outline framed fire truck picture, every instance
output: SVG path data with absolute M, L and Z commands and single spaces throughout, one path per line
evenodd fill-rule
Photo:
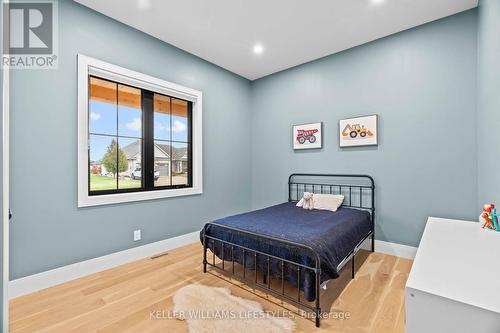
M 339 141 L 340 147 L 370 146 L 378 144 L 378 119 L 377 115 L 368 115 L 370 116 L 365 116 L 339 120 Z
M 292 139 L 293 145 L 293 150 L 310 149 L 315 149 L 322 148 L 322 122 L 318 122 L 316 123 L 312 123 L 296 125 L 293 125 L 293 129 L 292 133 L 293 137 Z

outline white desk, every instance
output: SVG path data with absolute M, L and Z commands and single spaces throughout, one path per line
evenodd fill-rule
M 429 217 L 406 286 L 406 325 L 408 333 L 435 332 L 500 333 L 500 232 L 481 230 L 478 223 Z

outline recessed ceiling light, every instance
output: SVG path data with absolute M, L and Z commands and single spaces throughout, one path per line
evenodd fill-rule
M 371 3 L 374 5 L 379 5 L 385 2 L 385 0 L 371 0 Z
M 262 44 L 258 43 L 253 46 L 253 53 L 257 55 L 261 55 L 264 51 L 264 48 Z

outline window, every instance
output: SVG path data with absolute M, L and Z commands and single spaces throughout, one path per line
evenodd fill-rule
M 154 114 L 154 158 L 155 170 L 154 187 L 160 187 L 171 186 L 176 187 L 189 186 L 190 182 L 190 164 L 191 160 L 190 156 L 191 110 L 190 103 L 186 101 L 155 93 L 153 98 Z
M 89 195 L 96 195 L 175 188 L 185 188 L 192 187 L 191 172 L 191 102 L 114 82 L 89 75 Z M 143 125 L 153 122 L 153 127 Z
M 87 57 L 79 55 L 79 105 L 78 203 L 80 207 L 87 206 L 195 194 L 202 193 L 201 160 L 201 92 L 190 89 Z
M 90 76 L 89 81 L 89 157 L 89 195 L 117 192 L 121 190 L 135 190 L 144 188 L 142 178 L 133 170 L 142 164 L 143 130 L 142 132 L 143 115 L 141 98 L 142 90 L 114 82 Z

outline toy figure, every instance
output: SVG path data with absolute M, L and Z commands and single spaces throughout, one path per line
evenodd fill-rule
M 498 231 L 500 231 L 500 226 L 498 222 L 498 217 L 496 209 L 494 204 L 487 204 L 483 205 L 483 211 L 481 215 L 480 216 L 480 223 L 482 223 L 482 228 L 486 228 Z

